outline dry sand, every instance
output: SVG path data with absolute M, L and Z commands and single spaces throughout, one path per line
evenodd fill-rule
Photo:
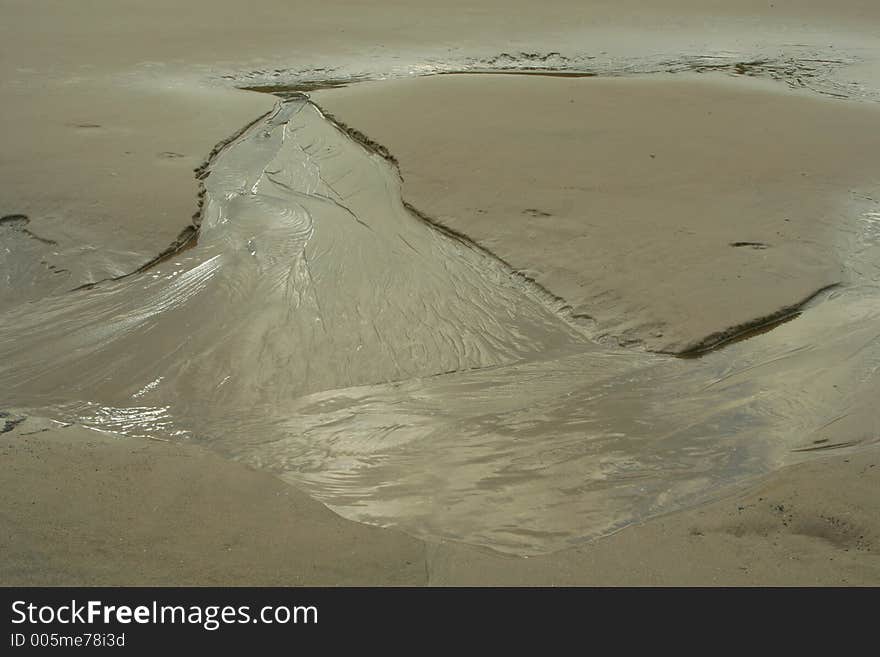
M 778 73 L 787 57 L 859 61 L 859 67 L 818 73 L 804 85 L 854 95 L 878 83 L 878 4 L 870 1 L 775 3 L 669 2 L 527 2 L 379 3 L 334 2 L 300 9 L 276 0 L 247 8 L 233 2 L 143 3 L 102 0 L 75 3 L 4 0 L 0 4 L 0 94 L 4 115 L 0 215 L 28 215 L 27 234 L 3 225 L 3 241 L 36 254 L 26 267 L 5 252 L 3 307 L 135 269 L 175 240 L 199 208 L 193 171 L 215 145 L 273 106 L 270 95 L 236 92 L 231 85 L 283 80 L 306 68 L 312 78 L 415 70 L 491 59 L 504 52 L 589 54 L 598 68 L 644 70 L 689 69 L 687 57 L 714 56 L 727 64 L 768 57 Z M 730 81 L 555 79 L 472 77 L 395 81 L 318 94 L 321 103 L 395 153 L 405 176 L 404 194 L 416 207 L 474 237 L 598 322 L 601 333 L 643 342 L 653 349 L 681 351 L 711 334 L 799 301 L 824 285 L 846 278 L 832 226 L 850 216 L 846 194 L 876 187 L 877 109 L 754 85 L 733 87 Z M 788 467 L 722 501 L 648 521 L 579 548 L 524 560 L 445 541 L 426 541 L 344 520 L 289 484 L 197 447 L 109 437 L 75 426 L 61 428 L 35 415 L 1 434 L 3 508 L 0 513 L 1 584 L 870 584 L 880 582 L 876 448 Z M 821 378 L 821 357 L 799 370 L 799 382 L 822 379 L 800 403 L 824 408 L 840 380 L 859 390 L 841 404 L 841 420 L 816 438 L 817 445 L 876 441 L 879 420 L 871 408 L 874 354 L 843 340 L 832 353 L 862 368 Z M 562 160 L 572 188 L 565 197 L 553 193 Z M 585 228 L 579 207 L 587 203 L 604 219 Z M 568 113 L 571 105 L 590 107 L 590 120 Z M 760 242 L 769 248 L 731 247 L 729 242 Z M 863 323 L 858 345 L 873 344 Z M 588 140 L 596 149 L 569 148 Z

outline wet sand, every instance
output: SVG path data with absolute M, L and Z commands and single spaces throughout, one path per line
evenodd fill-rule
M 317 502 L 278 479 L 225 460 L 203 449 L 154 441 L 128 440 L 74 426 L 62 428 L 56 423 L 31 418 L 0 437 L 4 469 L 3 484 L 5 507 L 0 517 L 2 561 L 0 584 L 9 585 L 313 585 L 417 584 L 424 579 L 424 545 L 399 533 L 344 521 Z
M 763 3 L 706 8 L 680 0 L 645 11 L 625 4 L 567 3 L 513 12 L 488 2 L 458 13 L 404 5 L 365 16 L 359 4 L 324 6 L 303 17 L 268 3 L 242 16 L 235 3 L 221 3 L 181 21 L 175 3 L 152 3 L 150 10 L 94 2 L 84 11 L 4 1 L 2 101 L 9 120 L 2 157 L 4 255 L 1 408 L 26 404 L 31 418 L 0 435 L 9 476 L 1 480 L 7 500 L 4 583 L 788 584 L 877 582 L 876 444 L 876 239 L 868 239 L 876 209 L 876 5 L 852 1 L 829 10 L 820 2 L 776 12 Z M 319 178 L 333 163 L 310 151 L 304 170 L 320 174 L 293 180 L 290 151 L 235 167 L 202 197 L 192 174 L 215 145 L 274 107 L 274 97 L 233 88 L 410 74 L 554 65 L 617 74 L 712 71 L 735 79 L 450 76 L 363 84 L 314 94 L 320 105 L 387 148 L 402 168 L 403 195 L 418 211 L 466 235 L 440 237 L 392 202 L 394 222 L 370 239 L 351 241 L 345 218 L 316 210 L 328 201 L 374 208 L 401 196 L 380 157 L 364 159 L 335 137 L 317 141 L 362 168 L 358 180 L 383 180 L 380 203 L 349 180 L 336 197 Z M 692 365 L 637 348 L 683 353 L 787 310 L 836 282 L 841 288 L 816 298 L 801 319 Z M 207 222 L 197 248 L 142 275 L 62 299 L 64 289 L 133 271 L 162 251 L 192 222 Z M 345 281 L 330 332 L 312 331 L 283 310 L 325 297 L 337 274 Z M 360 294 L 379 275 L 381 262 L 421 290 L 375 315 L 376 301 Z M 306 234 L 305 263 L 323 257 L 323 275 L 303 287 L 294 266 L 279 287 L 278 276 Z M 412 320 L 419 299 L 437 299 L 451 329 L 438 338 Z M 266 212 L 266 197 L 306 195 L 304 216 Z M 536 555 L 629 526 L 598 541 L 527 559 L 462 545 L 451 539 Z M 401 526 L 421 539 L 344 520 L 312 498 L 365 522 Z M 414 334 L 386 340 L 363 327 L 376 320 Z M 36 419 L 41 413 L 76 423 L 64 430 Z M 573 120 L 569 105 L 585 105 L 594 121 Z M 412 250 L 432 254 L 421 279 Z M 84 423 L 132 436 L 104 439 Z M 360 262 L 368 276 L 344 275 L 345 263 Z M 553 192 L 562 169 L 569 176 L 566 196 Z M 361 299 L 368 313 L 346 314 L 350 299 Z M 583 206 L 601 218 L 584 226 Z M 308 221 L 322 217 L 315 242 Z
M 576 549 L 526 560 L 452 543 L 426 543 L 399 533 L 344 520 L 293 487 L 265 473 L 230 462 L 197 447 L 115 438 L 77 427 L 57 428 L 33 417 L 0 437 L 0 453 L 7 467 L 3 480 L 5 507 L 0 517 L 0 582 L 4 585 L 765 585 L 880 585 L 880 534 L 878 530 L 880 467 L 876 452 L 826 459 L 785 469 L 759 485 L 698 509 L 656 519 Z
M 516 554 L 542 554 L 581 544 L 647 518 L 716 498 L 732 486 L 810 455 L 814 446 L 863 447 L 877 442 L 870 400 L 877 388 L 876 235 L 861 229 L 845 257 L 854 282 L 824 296 L 797 320 L 699 359 L 684 360 L 611 344 L 570 305 L 463 235 L 448 232 L 404 203 L 396 164 L 352 137 L 304 97 L 293 97 L 219 149 L 203 173 L 201 225 L 197 245 L 135 276 L 9 308 L 0 335 L 0 381 L 12 405 L 44 410 L 59 419 L 132 436 L 199 443 L 295 483 L 345 517 L 434 539 L 454 540 Z M 824 429 L 833 424 L 838 432 L 831 442 Z
M 235 93 L 230 87 L 280 82 L 294 74 L 319 79 L 428 70 L 437 66 L 453 71 L 477 60 L 514 64 L 523 53 L 560 53 L 601 69 L 625 62 L 624 69 L 676 69 L 676 59 L 708 55 L 726 63 L 787 55 L 842 61 L 874 56 L 878 8 L 868 0 L 848 0 L 831 8 L 819 0 L 779 8 L 758 0 L 738 4 L 677 0 L 651 4 L 560 1 L 545 7 L 517 1 L 515 10 L 498 0 L 446 3 L 442 10 L 427 3 L 386 2 L 374 11 L 354 2 L 338 2 L 298 12 L 279 0 L 266 1 L 246 13 L 232 0 L 193 2 L 185 18 L 174 1 L 151 2 L 149 6 L 93 0 L 86 5 L 5 0 L 0 5 L 4 19 L 0 63 L 0 96 L 6 121 L 0 175 L 5 182 L 2 214 L 28 214 L 37 232 L 60 242 L 47 260 L 65 273 L 72 286 L 133 270 L 170 244 L 197 210 L 194 182 L 186 176 L 214 145 L 272 106 L 271 97 Z M 860 83 L 873 68 L 869 66 L 855 78 Z
M 707 348 L 746 327 L 782 315 L 818 291 L 845 279 L 842 254 L 833 233 L 851 211 L 854 190 L 877 196 L 880 108 L 784 92 L 778 85 L 733 78 L 683 80 L 680 76 L 619 79 L 569 79 L 479 75 L 460 75 L 366 84 L 312 94 L 322 109 L 386 147 L 399 162 L 405 199 L 427 216 L 470 237 L 571 305 L 574 314 L 594 319 L 600 334 L 627 344 L 639 343 L 654 351 L 679 353 Z

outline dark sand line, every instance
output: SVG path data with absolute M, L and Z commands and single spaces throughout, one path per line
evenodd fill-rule
M 263 114 L 251 121 L 231 135 L 217 143 L 200 165 L 194 168 L 195 177 L 198 182 L 197 201 L 197 211 L 192 215 L 191 224 L 182 229 L 175 240 L 166 248 L 135 270 L 121 275 L 83 284 L 71 290 L 71 292 L 86 289 L 90 289 L 104 282 L 118 281 L 146 271 L 184 251 L 193 248 L 197 244 L 201 225 L 204 202 L 206 191 L 204 180 L 209 174 L 211 165 L 224 149 L 235 141 L 252 127 L 271 113 L 271 111 Z
M 763 334 L 799 317 L 806 306 L 824 292 L 839 287 L 841 283 L 837 282 L 822 287 L 798 302 L 784 306 L 771 314 L 755 318 L 710 334 L 679 350 L 670 351 L 648 349 L 648 351 L 684 358 L 697 358 L 722 348 L 730 344 Z M 462 232 L 446 225 L 438 219 L 420 210 L 404 199 L 403 203 L 410 212 L 435 229 L 468 247 L 478 250 L 502 263 L 512 274 L 519 277 L 546 298 L 553 299 L 558 306 L 560 314 L 571 320 L 591 320 L 592 316 L 585 313 L 571 313 L 572 307 L 570 303 L 515 267 L 503 258 Z M 369 151 L 382 157 L 394 166 L 402 179 L 399 161 L 388 148 L 369 137 L 359 130 L 350 126 L 314 101 L 310 101 L 320 110 L 324 117 L 332 123 L 342 132 Z M 730 245 L 734 247 L 749 246 L 755 248 L 766 248 L 763 243 L 737 242 Z
M 810 294 L 799 302 L 786 306 L 771 314 L 750 320 L 724 330 L 714 333 L 679 351 L 671 352 L 659 351 L 656 353 L 669 353 L 678 357 L 688 359 L 701 357 L 731 344 L 764 334 L 801 316 L 806 306 L 825 292 L 841 287 L 841 283 L 834 283 L 823 287 Z

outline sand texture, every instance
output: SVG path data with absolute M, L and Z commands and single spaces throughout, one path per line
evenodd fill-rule
M 326 111 L 385 146 L 399 161 L 405 199 L 430 217 L 469 236 L 570 304 L 575 314 L 594 318 L 601 334 L 640 343 L 653 350 L 676 353 L 708 347 L 741 327 L 788 310 L 845 277 L 830 227 L 839 224 L 849 209 L 851 190 L 876 186 L 880 111 L 874 106 L 841 106 L 840 102 L 778 93 L 775 88 L 744 89 L 733 82 L 638 79 L 615 80 L 475 75 L 436 77 L 318 92 L 314 98 Z
M 9 465 L 3 480 L 8 502 L 0 519 L 1 581 L 4 585 L 718 585 L 875 585 L 880 583 L 880 537 L 876 526 L 880 466 L 875 454 L 827 460 L 786 469 L 752 490 L 695 510 L 654 520 L 578 549 L 526 560 L 449 543 L 426 544 L 405 535 L 343 520 L 287 484 L 197 448 L 119 439 L 75 427 L 59 428 L 32 417 L 12 431 L 0 435 L 0 453 Z
M 0 576 L 0 584 L 880 584 L 877 453 L 880 425 L 880 10 L 875 2 L 724 3 L 683 0 L 604 2 L 328 2 L 310 8 L 273 0 L 246 8 L 234 2 L 68 2 L 0 0 L 0 97 L 5 119 L 0 165 Z

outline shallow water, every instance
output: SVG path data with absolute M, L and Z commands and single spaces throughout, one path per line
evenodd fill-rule
M 860 198 L 851 226 L 841 227 L 840 247 L 847 255 L 849 283 L 816 299 L 801 317 L 764 334 L 691 360 L 599 344 L 591 338 L 590 326 L 570 315 L 562 303 L 469 242 L 444 233 L 411 213 L 401 202 L 399 174 L 389 162 L 349 138 L 303 97 L 285 102 L 221 152 L 209 170 L 199 244 L 140 275 L 7 308 L 0 332 L 0 383 L 5 403 L 122 434 L 204 443 L 228 456 L 282 475 L 347 518 L 404 529 L 419 536 L 457 540 L 524 555 L 565 548 L 641 519 L 719 494 L 727 487 L 811 454 L 811 445 L 825 444 L 824 426 L 867 412 L 880 387 L 880 308 L 878 304 L 880 203 Z M 877 421 L 848 443 L 877 441 Z

